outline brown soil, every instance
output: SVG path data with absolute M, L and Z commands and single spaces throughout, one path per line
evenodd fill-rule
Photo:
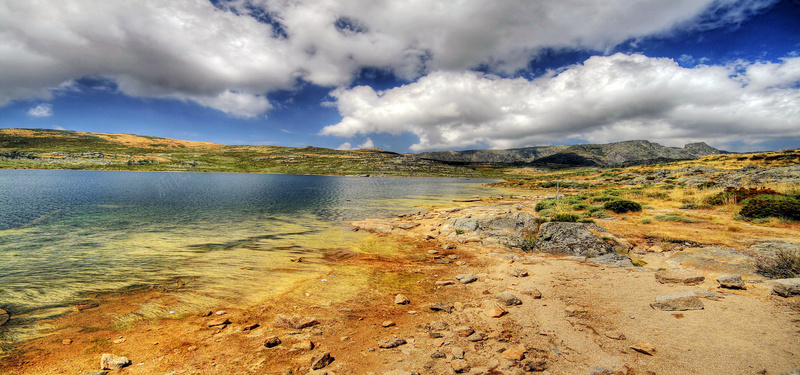
M 156 301 L 169 307 L 178 291 L 158 289 L 98 296 L 98 306 L 79 310 L 50 322 L 56 327 L 49 336 L 19 344 L 0 363 L 0 374 L 79 374 L 99 370 L 99 359 L 103 352 L 129 357 L 133 364 L 111 374 L 265 374 L 308 374 L 313 355 L 329 351 L 336 360 L 320 372 L 343 374 L 382 374 L 394 370 L 427 374 L 450 374 L 463 365 L 470 374 L 513 374 L 529 372 L 559 374 L 779 374 L 800 367 L 800 313 L 798 300 L 771 296 L 767 284 L 757 277 L 746 278 L 748 290 L 719 290 L 714 270 L 693 270 L 707 276 L 704 283 L 694 286 L 657 283 L 653 271 L 670 263 L 671 252 L 638 254 L 647 264 L 646 268 L 628 269 L 550 255 L 525 253 L 470 240 L 441 230 L 442 222 L 461 214 L 443 210 L 389 220 L 370 220 L 390 228 L 399 221 L 422 224 L 412 229 L 394 229 L 378 236 L 391 236 L 403 244 L 404 257 L 382 254 L 332 254 L 326 258 L 336 268 L 360 269 L 370 282 L 354 295 L 335 299 L 336 283 L 348 284 L 347 276 L 326 284 L 312 279 L 320 296 L 286 293 L 254 306 L 218 306 L 226 315 L 205 317 L 196 315 L 172 319 L 144 320 L 122 327 L 115 326 L 115 317 L 136 311 L 139 305 Z M 651 309 L 655 297 L 684 291 L 709 291 L 720 299 L 703 299 L 704 310 L 670 312 Z M 507 315 L 492 319 L 484 311 L 498 293 L 512 291 L 523 304 L 505 307 Z M 273 324 L 277 315 L 315 317 L 321 324 L 305 329 L 276 328 Z M 436 285 L 437 281 L 453 280 L 456 274 L 476 273 L 480 280 L 471 284 Z M 459 336 L 453 328 L 465 325 L 484 335 L 484 339 L 473 342 Z M 494 206 L 497 212 L 529 208 L 529 201 L 513 201 L 510 205 Z M 379 341 L 396 337 L 406 340 L 406 344 L 390 349 L 378 348 Z M 430 305 L 437 302 L 456 305 L 452 313 L 431 311 Z M 307 339 L 314 343 L 314 350 L 292 349 L 293 345 Z M 412 302 L 405 306 L 392 303 L 397 292 L 406 295 Z M 274 348 L 263 347 L 264 340 L 277 335 L 283 342 Z M 209 328 L 209 321 L 226 317 L 231 324 Z M 447 322 L 448 328 L 440 332 L 430 328 L 433 321 Z M 648 354 L 632 349 L 643 342 L 655 349 Z M 512 277 L 515 269 L 527 269 L 528 277 Z M 542 299 L 522 292 L 539 289 Z M 382 327 L 387 319 L 396 325 Z M 431 358 L 438 351 L 444 358 Z M 242 330 L 257 323 L 257 328 Z

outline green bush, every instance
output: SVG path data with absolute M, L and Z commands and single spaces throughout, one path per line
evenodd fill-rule
M 610 211 L 620 214 L 630 212 L 641 212 L 642 208 L 641 204 L 632 201 L 624 200 L 620 199 L 620 200 L 611 201 L 604 203 L 603 208 Z
M 792 197 L 777 195 L 761 195 L 746 199 L 742 203 L 742 208 L 739 214 L 744 217 L 750 219 L 757 219 L 770 217 L 783 218 L 794 220 L 800 220 L 800 201 Z
M 592 203 L 593 202 L 607 202 L 616 200 L 620 199 L 620 198 L 613 196 L 607 195 L 603 195 L 601 196 L 596 196 L 591 198 Z
M 665 215 L 657 215 L 653 217 L 655 220 L 664 221 L 674 222 L 693 223 L 699 222 L 698 220 L 681 216 L 674 213 L 670 213 Z
M 590 207 L 588 204 L 582 203 L 572 204 L 572 209 L 578 211 L 582 211 L 586 210 Z
M 553 216 L 552 219 L 553 222 L 576 222 L 581 218 L 577 215 L 565 213 L 560 213 Z
M 550 209 L 556 206 L 556 200 L 551 198 L 548 198 L 541 201 L 536 204 L 535 209 L 538 212 L 543 210 Z
M 738 203 L 750 198 L 762 195 L 781 195 L 777 192 L 768 188 L 738 188 L 728 187 L 722 192 L 710 196 L 705 199 L 705 203 L 711 205 L 722 205 L 728 203 Z
M 578 223 L 589 223 L 593 224 L 596 222 L 593 219 L 583 218 L 577 220 Z

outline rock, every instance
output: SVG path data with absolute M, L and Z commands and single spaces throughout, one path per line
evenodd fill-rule
M 452 348 L 451 348 L 450 352 L 456 360 L 457 359 L 464 359 L 465 352 L 462 348 L 458 347 L 454 347 Z
M 463 337 L 467 337 L 471 335 L 475 332 L 474 329 L 469 326 L 460 326 L 453 329 L 453 330 L 458 336 Z
M 782 375 L 800 375 L 800 368 L 787 372 L 780 374 Z
M 303 351 L 309 351 L 313 350 L 316 346 L 312 341 L 308 340 L 302 340 L 292 345 L 292 349 Z
M 529 372 L 541 372 L 547 370 L 547 364 L 545 360 L 541 359 L 536 359 L 538 360 L 529 361 L 525 363 L 522 367 L 524 371 Z
M 518 268 L 512 272 L 512 276 L 517 277 L 526 277 L 530 275 L 526 269 Z
M 207 327 L 225 326 L 231 323 L 230 319 L 224 318 L 220 318 L 216 319 L 213 319 L 209 321 L 208 320 Z
M 495 302 L 489 302 L 484 309 L 484 314 L 488 316 L 488 317 L 497 318 L 501 317 L 508 313 L 505 309 Z
M 396 323 L 392 321 L 387 321 L 389 320 L 382 322 L 382 327 L 386 328 L 391 327 L 396 325 Z
M 677 294 L 656 297 L 655 302 L 651 304 L 651 308 L 659 310 L 668 311 L 700 310 L 704 309 L 703 304 L 695 292 L 686 292 Z
M 10 318 L 10 314 L 5 310 L 4 309 L 0 309 L 0 326 L 2 326 L 6 324 L 8 322 Z
M 324 353 L 321 353 L 314 356 L 311 361 L 311 368 L 314 370 L 322 369 L 332 363 L 334 360 L 329 351 Z
M 91 372 L 86 372 L 81 375 L 108 375 L 108 371 L 89 371 Z
M 588 314 L 588 310 L 585 308 L 581 306 L 575 305 L 570 305 L 565 308 L 565 314 L 569 317 L 580 317 L 585 316 Z
M 295 316 L 289 317 L 278 314 L 275 319 L 274 326 L 280 328 L 288 328 L 301 329 L 320 324 L 315 318 L 307 317 Z
M 459 274 L 461 275 L 456 275 L 455 278 L 464 284 L 468 284 L 474 282 L 478 280 L 477 276 L 473 274 Z
M 476 342 L 483 341 L 485 338 L 483 334 L 478 332 L 475 332 L 467 337 L 466 336 L 466 340 L 472 342 Z
M 772 293 L 779 296 L 785 297 L 789 297 L 793 295 L 800 295 L 800 278 L 792 278 L 790 279 L 779 279 L 771 281 L 772 285 Z
M 213 313 L 212 311 L 208 311 L 200 315 L 200 317 L 208 317 L 214 314 Z
M 100 362 L 100 370 L 119 370 L 123 368 L 131 365 L 131 361 L 126 357 L 122 357 L 114 355 L 115 354 L 103 353 Z
M 610 243 L 603 238 L 613 238 L 614 236 L 601 227 L 594 224 L 565 222 L 549 222 L 541 225 L 537 239 L 533 245 L 536 250 L 548 253 L 581 256 L 594 257 L 613 252 L 615 244 Z
M 396 228 L 404 230 L 409 230 L 417 227 L 420 226 L 420 223 L 404 222 L 403 222 L 395 225 L 395 229 Z
M 283 342 L 276 336 L 271 336 L 265 340 L 264 345 L 265 347 L 270 348 L 280 345 Z
M 542 292 L 537 289 L 530 289 L 522 291 L 523 294 L 528 295 L 534 298 L 535 299 L 541 299 L 542 297 Z
M 436 331 L 443 331 L 447 329 L 449 325 L 445 322 L 441 321 L 434 321 L 430 323 L 430 329 Z
M 696 285 L 702 283 L 705 279 L 703 275 L 698 275 L 688 271 L 679 269 L 672 269 L 670 270 L 663 270 L 655 273 L 655 277 L 658 282 L 663 284 L 674 283 L 688 285 Z
M 740 275 L 736 274 L 732 274 L 734 275 L 729 275 L 718 278 L 716 280 L 720 285 L 720 287 L 732 289 L 746 289 L 745 284 Z
M 437 350 L 430 354 L 431 358 L 445 358 L 446 356 L 447 355 L 443 352 L 439 350 Z
M 446 280 L 444 281 L 438 281 L 434 284 L 437 286 L 444 286 L 453 285 L 455 284 L 454 281 L 450 280 Z
M 378 343 L 378 346 L 381 348 L 388 349 L 397 347 L 406 344 L 406 340 L 399 338 L 394 338 L 390 339 L 386 339 Z
M 470 367 L 468 362 L 462 359 L 456 359 L 452 361 L 451 362 L 451 368 L 457 373 L 464 373 L 469 371 Z
M 223 310 L 222 310 L 215 312 L 215 315 L 221 316 L 227 314 L 227 311 Z
M 521 305 L 522 301 L 512 293 L 510 292 L 505 292 L 501 293 L 496 297 L 498 301 L 499 301 L 507 306 Z
M 649 355 L 651 356 L 655 354 L 656 350 L 654 346 L 648 342 L 644 341 L 641 341 L 636 344 L 632 346 L 630 346 L 630 348 L 638 352 Z
M 431 311 L 441 311 L 449 313 L 451 313 L 453 309 L 453 306 L 448 304 L 442 303 L 435 303 L 430 306 Z
M 626 340 L 626 336 L 621 332 L 612 330 L 613 331 L 609 331 L 605 332 L 605 336 L 611 339 L 616 340 Z
M 515 361 L 519 361 L 523 360 L 525 356 L 523 351 L 514 348 L 510 348 L 502 352 L 500 356 L 504 358 L 510 359 Z
M 259 323 L 252 323 L 254 324 L 245 325 L 242 329 L 242 331 L 251 331 L 261 326 L 260 325 Z
M 73 340 L 71 339 L 63 339 L 62 342 L 63 345 L 69 345 L 73 343 Z
M 396 304 L 405 305 L 410 303 L 410 299 L 405 296 L 401 294 L 397 294 L 394 299 L 394 303 Z
M 632 260 L 628 257 L 624 255 L 613 252 L 599 256 L 587 259 L 588 262 L 601 263 L 607 264 L 612 266 L 623 267 L 634 267 Z

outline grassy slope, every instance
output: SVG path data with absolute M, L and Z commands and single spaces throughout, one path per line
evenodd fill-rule
M 506 176 L 506 169 L 454 166 L 407 157 L 395 153 L 374 149 L 344 151 L 312 147 L 295 148 L 272 146 L 234 146 L 137 135 L 97 133 L 34 129 L 0 129 L 0 168 L 64 169 L 226 172 L 346 175 L 434 176 L 455 177 L 485 177 L 494 178 Z

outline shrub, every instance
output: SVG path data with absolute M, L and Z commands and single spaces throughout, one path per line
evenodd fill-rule
M 800 220 L 800 201 L 791 197 L 776 195 L 761 195 L 746 199 L 742 203 L 742 208 L 739 214 L 745 218 L 756 219 L 771 217 L 792 219 L 793 220 Z
M 589 208 L 585 214 L 585 216 L 589 217 L 600 218 L 605 218 L 609 216 L 606 212 L 602 207 L 603 206 L 594 206 Z
M 783 250 L 779 250 L 770 256 L 761 256 L 756 259 L 756 266 L 757 272 L 762 274 L 767 277 L 772 278 L 793 278 L 800 274 L 800 252 L 796 251 Z
M 581 218 L 577 215 L 564 213 L 560 213 L 558 214 L 557 214 L 552 217 L 552 221 L 557 222 L 576 222 Z
M 556 206 L 556 200 L 554 199 L 548 198 L 541 201 L 536 204 L 535 209 L 538 212 L 543 210 L 550 209 Z
M 688 223 L 694 223 L 699 222 L 698 220 L 681 216 L 677 214 L 673 213 L 668 213 L 670 214 L 663 215 L 659 215 L 652 217 L 655 219 L 661 221 L 679 222 Z
M 589 223 L 593 224 L 596 222 L 593 219 L 583 218 L 577 220 L 578 223 Z
M 620 199 L 620 200 L 611 201 L 607 202 L 603 205 L 603 208 L 619 214 L 630 212 L 641 212 L 642 208 L 641 204 L 632 201 L 624 200 Z
M 642 219 L 641 222 L 643 224 L 648 224 L 652 223 L 652 219 L 648 218 L 644 218 L 646 219 Z
M 768 188 L 738 188 L 728 187 L 722 192 L 710 196 L 705 199 L 705 203 L 711 205 L 722 205 L 728 203 L 738 203 L 750 198 L 762 195 L 781 195 L 777 192 Z
M 616 200 L 620 199 L 620 198 L 613 196 L 608 195 L 605 195 L 601 196 L 596 196 L 591 198 L 592 202 L 607 202 Z
M 590 207 L 588 204 L 582 203 L 572 204 L 572 209 L 578 211 L 582 211 L 586 210 Z

